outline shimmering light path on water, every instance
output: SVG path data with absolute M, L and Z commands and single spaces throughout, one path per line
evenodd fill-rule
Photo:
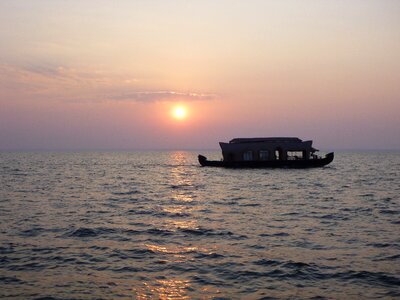
M 334 162 L 326 168 L 303 170 L 234 170 L 198 167 L 196 152 L 134 152 L 126 153 L 0 153 L 0 298 L 90 299 L 205 298 L 253 299 L 272 298 L 400 298 L 400 154 L 395 152 L 379 153 L 337 153 Z M 210 158 L 219 158 L 218 152 L 205 153 Z

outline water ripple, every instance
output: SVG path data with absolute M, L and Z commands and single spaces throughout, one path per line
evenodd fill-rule
M 400 190 L 394 183 L 400 182 L 400 153 L 338 153 L 331 167 L 311 170 L 235 170 L 198 167 L 196 152 L 160 152 L 112 153 L 0 153 L 0 235 L 0 298 L 12 299 L 236 299 L 317 299 L 400 298 L 400 239 L 398 234 Z M 207 157 L 218 159 L 220 153 L 208 152 Z

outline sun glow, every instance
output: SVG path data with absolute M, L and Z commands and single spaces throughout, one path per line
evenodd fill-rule
M 174 118 L 175 118 L 179 120 L 185 119 L 187 115 L 187 109 L 182 106 L 178 106 L 173 109 L 173 114 Z

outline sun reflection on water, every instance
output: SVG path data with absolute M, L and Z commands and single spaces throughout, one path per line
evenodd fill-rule
M 199 226 L 198 221 L 194 218 L 192 214 L 195 209 L 196 203 L 194 197 L 195 184 L 192 175 L 187 172 L 191 172 L 187 166 L 189 163 L 189 158 L 187 152 L 172 152 L 170 155 L 170 163 L 171 167 L 169 175 L 170 196 L 168 205 L 166 205 L 161 209 L 169 216 L 164 221 L 163 228 L 175 232 L 181 230 L 198 230 Z M 137 299 L 190 299 L 189 293 L 193 291 L 190 281 L 182 278 L 170 278 L 166 279 L 156 279 L 143 282 L 133 289 Z M 152 243 L 143 244 L 147 249 L 162 256 L 163 263 L 175 265 L 187 262 L 193 260 L 193 255 L 197 253 L 211 253 L 210 249 L 196 246 L 191 243 L 183 245 L 178 241 L 160 245 Z
M 198 221 L 189 217 L 195 204 L 193 191 L 194 187 L 193 176 L 187 172 L 189 172 L 187 166 L 189 162 L 188 153 L 177 151 L 170 154 L 171 163 L 173 167 L 170 173 L 170 184 L 171 188 L 170 190 L 172 202 L 177 205 L 164 206 L 163 210 L 168 213 L 183 218 L 179 220 L 172 218 L 166 221 L 167 225 L 166 226 L 168 230 L 175 231 L 181 229 L 198 229 Z
M 198 223 L 196 220 L 170 220 L 169 223 L 169 229 L 175 230 L 180 229 L 191 229 L 196 230 L 199 228 Z
M 177 216 L 183 216 L 189 212 L 192 209 L 186 206 L 180 205 L 181 206 L 165 207 L 162 208 L 164 212 L 171 214 L 173 214 Z
M 193 197 L 190 195 L 181 192 L 177 192 L 172 194 L 172 199 L 177 202 L 191 202 L 193 201 Z
M 170 254 L 181 254 L 188 253 L 196 251 L 199 251 L 199 248 L 194 246 L 188 247 L 180 246 L 182 247 L 176 246 L 161 246 L 149 244 L 145 244 L 146 247 L 150 250 L 154 252 L 158 252 Z
M 133 288 L 133 291 L 137 300 L 154 299 L 166 300 L 171 299 L 189 299 L 188 292 L 190 288 L 190 284 L 189 280 L 168 279 L 164 280 L 156 280 L 154 284 L 152 285 L 148 283 L 144 282 L 142 286 Z
M 190 170 L 187 166 L 189 162 L 187 153 L 183 152 L 172 152 L 171 155 L 171 162 L 173 167 L 170 173 L 171 187 L 173 191 L 174 197 L 176 197 L 176 200 L 187 201 L 193 201 L 193 194 L 191 190 L 194 188 L 193 175 Z

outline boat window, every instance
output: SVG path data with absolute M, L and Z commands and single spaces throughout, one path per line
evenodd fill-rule
M 275 150 L 275 156 L 276 160 L 279 160 L 280 158 L 280 154 L 279 150 Z
M 260 150 L 259 153 L 259 159 L 262 160 L 268 160 L 269 154 L 268 150 Z
M 253 152 L 251 151 L 247 151 L 243 153 L 243 160 L 248 161 L 253 160 Z
M 294 160 L 301 159 L 305 158 L 303 156 L 303 151 L 287 151 L 287 159 L 290 160 Z

